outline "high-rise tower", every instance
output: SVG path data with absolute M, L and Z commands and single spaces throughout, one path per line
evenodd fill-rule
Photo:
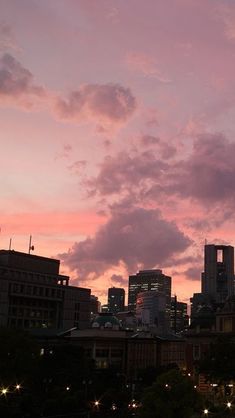
M 204 271 L 202 274 L 202 294 L 210 296 L 215 302 L 219 303 L 223 303 L 226 299 L 230 295 L 234 294 L 234 247 L 230 246 L 209 244 L 211 245 L 205 245 L 204 267 Z
M 162 270 L 156 269 L 151 270 L 143 270 L 139 271 L 136 275 L 129 276 L 129 285 L 128 302 L 128 306 L 129 310 L 135 310 L 136 304 L 137 296 L 139 292 L 148 291 L 152 291 L 163 292 L 166 297 L 166 305 L 170 314 L 171 294 L 171 277 L 167 276 L 163 274 Z
M 108 289 L 108 308 L 109 312 L 115 313 L 124 311 L 125 297 L 125 291 L 123 288 L 119 288 L 113 287 Z

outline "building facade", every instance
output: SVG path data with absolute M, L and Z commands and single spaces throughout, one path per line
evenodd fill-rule
M 11 250 L 0 250 L 0 326 L 15 327 L 24 329 L 43 328 L 47 328 L 64 329 L 73 327 L 77 327 L 82 329 L 89 326 L 90 318 L 90 289 L 86 289 L 78 287 L 69 286 L 69 277 L 59 274 L 60 261 L 53 259 L 15 251 Z
M 147 329 L 153 327 L 155 328 L 159 335 L 169 332 L 170 326 L 170 318 L 166 309 L 166 296 L 164 293 L 155 291 L 147 291 L 138 293 L 137 297 L 136 308 L 136 314 L 138 325 Z
M 204 252 L 204 271 L 202 274 L 202 294 L 210 295 L 216 303 L 221 303 L 225 302 L 226 298 L 234 294 L 234 249 L 232 246 L 220 245 L 216 245 L 213 244 L 209 245 L 205 245 Z
M 128 304 L 128 310 L 135 310 L 136 306 L 137 297 L 138 293 L 146 291 L 154 291 L 164 293 L 166 297 L 166 308 L 170 315 L 171 299 L 171 277 L 167 276 L 163 274 L 162 270 L 156 269 L 151 270 L 143 270 L 139 271 L 136 275 L 129 276 L 129 281 Z
M 118 312 L 123 312 L 125 307 L 125 291 L 123 288 L 119 288 L 113 287 L 108 289 L 108 308 L 109 312 L 117 313 Z
M 180 302 L 178 301 L 176 296 L 175 296 L 171 298 L 171 309 L 170 318 L 171 326 L 171 330 L 176 333 L 181 332 L 187 329 L 189 325 L 189 317 L 187 311 L 187 303 Z

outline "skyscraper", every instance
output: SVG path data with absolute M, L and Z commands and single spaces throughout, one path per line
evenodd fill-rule
M 231 246 L 209 244 L 211 245 L 205 245 L 204 254 L 204 271 L 202 274 L 202 294 L 209 295 L 217 303 L 223 303 L 226 299 L 230 295 L 234 294 L 234 248 Z
M 111 312 L 115 313 L 124 311 L 125 297 L 125 291 L 123 288 L 119 288 L 113 287 L 108 289 L 108 308 L 109 312 Z
M 164 293 L 166 297 L 166 305 L 170 314 L 171 296 L 171 277 L 164 275 L 161 270 L 157 269 L 152 270 L 143 270 L 139 271 L 136 275 L 129 276 L 129 285 L 128 302 L 128 306 L 129 310 L 135 310 L 136 306 L 136 302 L 138 293 L 145 291 L 156 291 Z
M 147 328 L 153 327 L 157 329 L 160 334 L 168 333 L 170 326 L 170 318 L 167 311 L 166 306 L 166 297 L 165 293 L 157 291 L 146 291 L 138 293 L 136 304 L 136 315 L 138 323 L 138 326 L 143 326 Z
M 178 301 L 176 296 L 175 296 L 171 298 L 171 315 L 170 319 L 171 325 L 171 329 L 175 332 L 179 332 L 183 331 L 188 327 L 189 323 L 189 317 L 187 313 L 187 303 L 180 302 Z

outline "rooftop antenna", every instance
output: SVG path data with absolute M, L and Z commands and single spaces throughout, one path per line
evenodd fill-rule
M 11 251 L 12 238 L 10 238 L 9 245 L 9 251 Z
M 34 245 L 32 245 L 32 235 L 30 235 L 29 243 L 28 254 L 32 253 L 31 252 L 31 250 L 34 251 Z

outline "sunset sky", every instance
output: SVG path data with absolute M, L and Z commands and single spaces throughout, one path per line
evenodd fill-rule
M 195 292 L 200 291 L 200 274 L 203 268 L 203 248 L 205 239 L 209 242 L 235 245 L 235 0 L 0 0 L 0 81 L 1 195 L 0 204 L 1 248 L 7 248 L 12 237 L 12 249 L 27 252 L 29 235 L 33 236 L 34 254 L 59 258 L 61 262 L 61 272 L 71 276 L 71 283 L 89 288 L 104 304 L 107 300 L 107 288 L 111 286 L 126 287 L 129 275 L 141 269 L 160 268 L 173 278 L 173 292 L 184 302 Z

